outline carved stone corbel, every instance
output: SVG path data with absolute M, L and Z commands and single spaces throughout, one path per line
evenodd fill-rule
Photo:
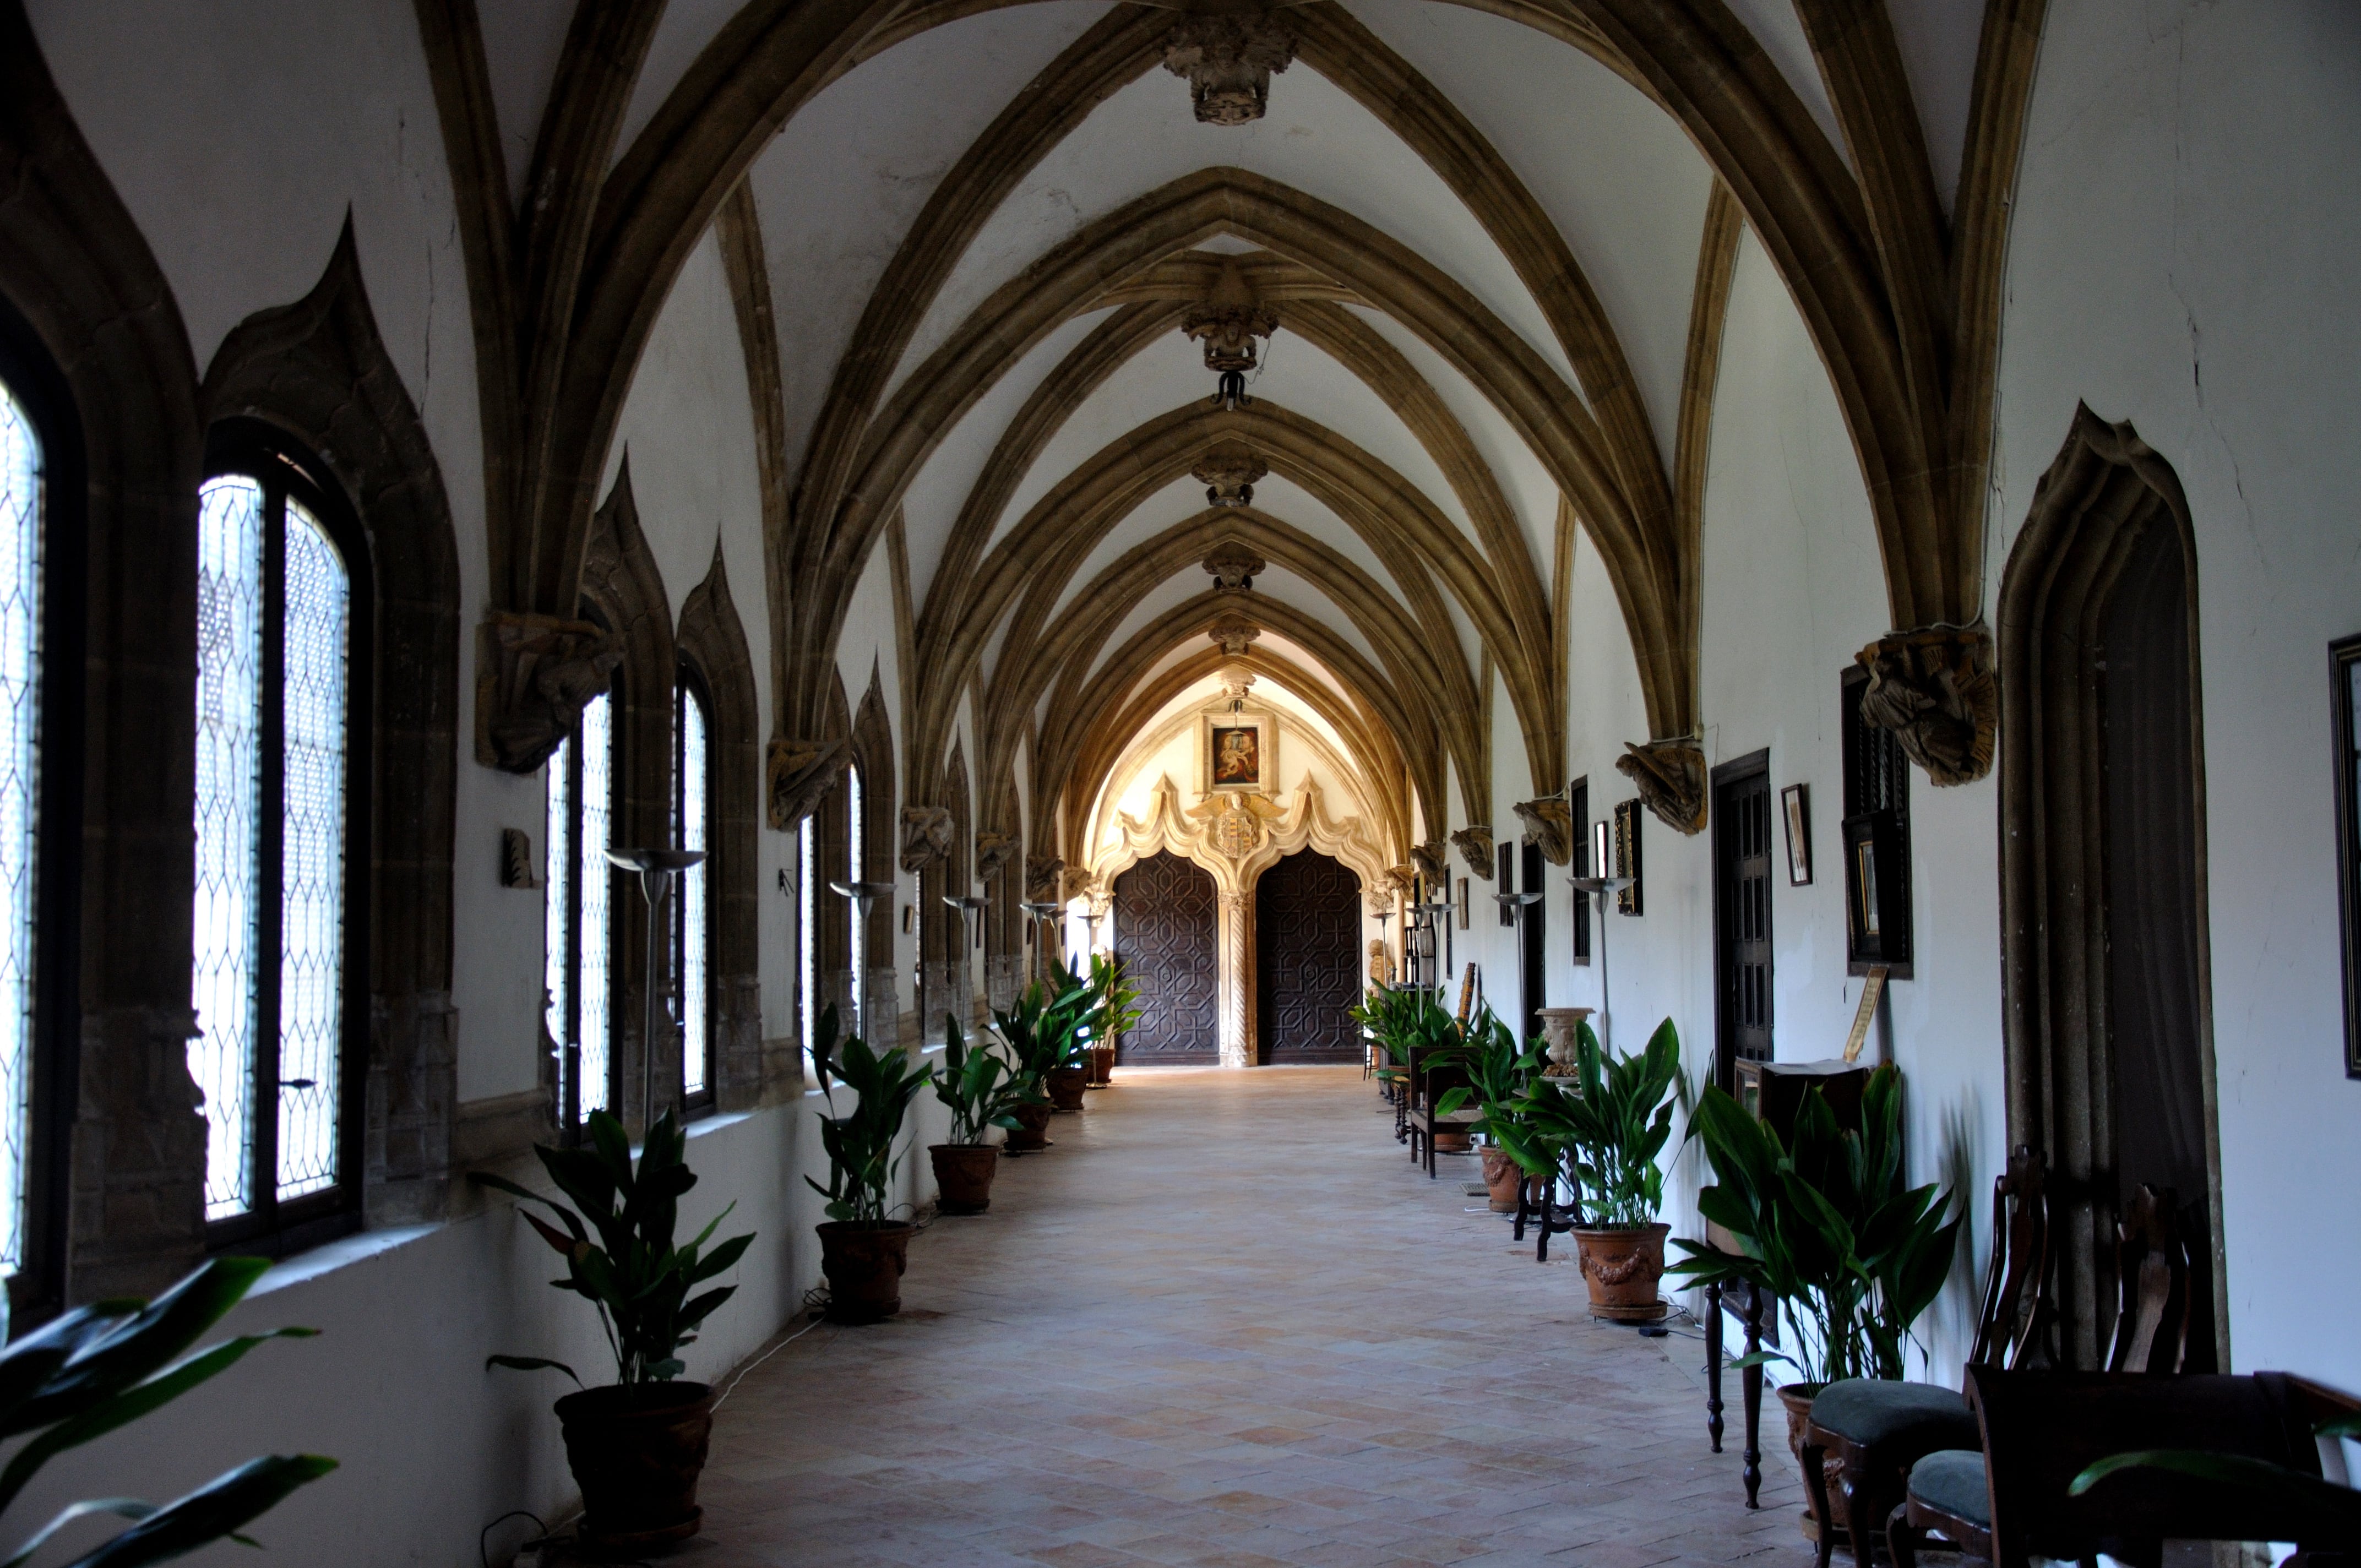
M 1236 508 L 1251 505 L 1254 483 L 1268 475 L 1268 466 L 1260 454 L 1238 442 L 1224 442 L 1210 449 L 1191 470 L 1191 477 L 1207 486 L 1207 506 L 1214 508 Z
M 1260 634 L 1260 628 L 1253 620 L 1237 611 L 1227 611 L 1207 628 L 1206 636 L 1231 657 L 1243 657 Z
M 1889 634 L 1861 651 L 1856 661 L 1870 673 L 1861 701 L 1862 718 L 1894 733 L 1904 752 L 1939 787 L 1967 784 L 1983 778 L 1993 768 L 1999 706 L 1991 631 L 1982 621 L 1967 627 L 1936 627 Z
M 1524 826 L 1521 837 L 1522 842 L 1538 847 L 1548 863 L 1558 866 L 1570 865 L 1572 844 L 1571 809 L 1565 801 L 1555 795 L 1515 804 L 1514 810 Z
M 538 770 L 574 729 L 584 705 L 606 686 L 625 654 L 620 641 L 593 623 L 524 613 L 493 611 L 478 628 L 476 755 L 482 764 L 522 775 Z
M 765 751 L 766 822 L 773 830 L 790 831 L 812 813 L 851 760 L 848 740 L 800 740 L 774 736 Z
M 1027 856 L 1025 864 L 1026 898 L 1032 902 L 1060 902 L 1061 897 L 1061 885 L 1065 865 L 1061 858 L 1047 853 L 1038 852 Z
M 1684 835 L 1693 836 L 1703 829 L 1708 820 L 1707 768 L 1699 741 L 1685 738 L 1674 738 L 1640 744 L 1627 743 L 1627 754 L 1615 762 L 1617 769 L 1630 778 L 1646 807 L 1668 827 Z
M 1015 858 L 1020 846 L 1016 839 L 1010 835 L 990 831 L 978 833 L 974 841 L 978 879 L 987 881 L 995 876 Z
M 1457 830 L 1450 836 L 1451 843 L 1459 850 L 1465 861 L 1474 874 L 1486 881 L 1491 881 L 1495 874 L 1495 842 L 1488 824 L 1477 824 Z
M 1245 125 L 1261 117 L 1266 111 L 1271 73 L 1285 71 L 1295 57 L 1300 38 L 1293 28 L 1271 15 L 1190 15 L 1176 25 L 1165 38 L 1162 56 L 1165 69 L 1189 81 L 1197 121 L 1220 126 Z
M 1217 594 L 1244 593 L 1251 590 L 1253 578 L 1266 570 L 1268 564 L 1262 557 L 1243 542 L 1233 539 L 1222 542 L 1202 560 L 1202 566 L 1214 578 L 1213 591 Z
M 1388 868 L 1383 874 L 1385 885 L 1392 894 L 1402 897 L 1410 897 L 1414 892 L 1414 872 L 1411 867 L 1406 864 Z
M 1412 845 L 1410 851 L 1412 866 L 1433 886 L 1447 886 L 1449 876 L 1447 859 L 1448 845 L 1441 839 Z
M 906 807 L 901 815 L 903 828 L 899 863 L 903 872 L 918 873 L 948 858 L 954 839 L 954 824 L 950 807 L 916 806 Z

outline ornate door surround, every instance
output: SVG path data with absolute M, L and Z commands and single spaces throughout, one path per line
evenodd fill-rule
M 1141 859 L 1112 882 L 1115 955 L 1127 980 L 1138 988 L 1139 1019 L 1117 1038 L 1117 1062 L 1128 1065 L 1214 1063 L 1219 1058 L 1220 1040 L 1217 890 L 1213 876 L 1180 855 L 1165 851 Z
M 1263 871 L 1255 886 L 1256 960 L 1254 984 L 1257 998 L 1258 1059 L 1263 1063 L 1359 1061 L 1365 1050 L 1348 1011 L 1361 997 L 1362 879 L 1334 858 L 1308 848 L 1291 852 Z

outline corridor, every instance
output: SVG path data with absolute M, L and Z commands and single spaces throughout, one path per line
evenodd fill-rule
M 1697 1339 L 1646 1340 L 1589 1321 L 1569 1247 L 1544 1267 L 1463 1189 L 1475 1162 L 1449 1159 L 1433 1182 L 1406 1159 L 1356 1069 L 1126 1070 L 1081 1114 L 1058 1117 L 1048 1153 L 1005 1162 L 988 1216 L 938 1221 L 914 1243 L 901 1321 L 872 1329 L 816 1328 L 751 1370 L 719 1410 L 704 1489 L 705 1531 L 687 1557 L 705 1564 L 1213 1565 L 1582 1564 L 1587 1568 L 1803 1560 L 1794 1474 L 1783 1453 L 1769 1460 L 1761 1511 L 1742 1508 L 1734 1379 L 1727 1452 L 1708 1453 Z

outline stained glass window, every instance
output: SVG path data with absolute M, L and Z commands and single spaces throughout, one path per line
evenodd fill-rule
M 684 1102 L 694 1109 L 710 1101 L 710 1011 L 709 970 L 711 935 L 708 866 L 701 863 L 680 873 L 675 882 L 673 931 L 675 1016 L 683 1031 L 682 1089 Z M 674 829 L 677 848 L 709 852 L 709 727 L 704 701 L 692 685 L 684 680 L 676 688 Z
M 614 773 L 612 696 L 602 692 L 585 704 L 574 735 L 562 743 L 546 765 L 546 850 L 544 951 L 545 1028 L 559 1058 L 558 1118 L 569 1130 L 589 1113 L 610 1106 L 609 970 L 613 876 L 604 853 L 609 845 Z
M 6 905 L 0 916 L 0 1276 L 14 1276 L 25 1268 L 30 1157 L 37 922 L 36 895 L 40 715 L 43 515 L 41 450 L 31 419 L 0 383 L 0 898 Z
M 284 464 L 257 463 L 257 473 L 227 472 L 202 488 L 198 533 L 198 645 L 192 1000 L 199 1033 L 188 1045 L 189 1068 L 203 1097 L 209 1154 L 204 1195 L 208 1221 L 268 1230 L 287 1222 L 278 1206 L 342 1190 L 350 1117 L 346 927 L 352 895 L 352 704 L 356 607 L 352 564 L 313 505 L 291 491 Z

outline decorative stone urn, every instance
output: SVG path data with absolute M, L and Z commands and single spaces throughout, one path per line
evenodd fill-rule
M 1575 1075 L 1577 1051 L 1578 1025 L 1596 1011 L 1589 1007 L 1543 1007 L 1537 1010 L 1547 1043 L 1548 1066 L 1544 1070 L 1545 1077 L 1568 1078 Z

